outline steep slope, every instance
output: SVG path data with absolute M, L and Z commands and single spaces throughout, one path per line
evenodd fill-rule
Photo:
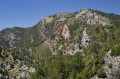
M 105 68 L 108 68 L 110 63 L 107 63 L 106 59 L 107 53 L 110 49 L 111 51 L 111 56 L 117 56 L 117 58 L 120 54 L 119 43 L 120 45 L 120 16 L 115 14 L 107 14 L 99 11 L 88 9 L 82 9 L 78 12 L 69 13 L 63 12 L 57 13 L 53 15 L 46 17 L 45 17 L 39 22 L 35 25 L 33 27 L 25 28 L 21 28 L 17 27 L 4 29 L 5 30 L 0 31 L 0 43 L 1 47 L 5 50 L 8 49 L 12 52 L 19 55 L 19 58 L 22 58 L 25 62 L 34 63 L 33 65 L 36 69 L 36 74 L 31 74 L 31 79 L 35 78 L 46 79 L 57 79 L 55 78 L 64 79 L 76 79 L 74 78 L 81 79 L 88 79 L 92 78 L 94 79 L 98 77 L 101 78 L 114 78 L 119 79 L 119 75 L 113 76 L 110 71 Z M 114 68 L 110 70 L 116 70 L 115 68 L 120 66 L 117 66 Z M 116 75 L 116 72 L 112 73 Z M 111 63 L 114 64 L 114 62 Z M 111 75 L 111 77 L 108 76 Z

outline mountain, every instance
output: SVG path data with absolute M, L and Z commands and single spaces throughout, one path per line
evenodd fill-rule
M 115 14 L 111 13 L 105 13 L 100 11 L 89 9 L 81 9 L 80 11 L 76 12 L 66 13 L 68 12 L 60 12 L 50 16 L 46 17 L 45 17 L 39 22 L 35 25 L 33 27 L 25 28 L 15 27 L 11 28 L 7 28 L 3 30 L 0 31 L 0 78 L 9 78 L 18 79 L 22 78 L 33 79 L 96 79 L 100 78 L 115 79 L 119 79 L 120 77 L 120 15 Z M 14 71 L 12 70 L 16 71 L 14 73 L 10 73 Z

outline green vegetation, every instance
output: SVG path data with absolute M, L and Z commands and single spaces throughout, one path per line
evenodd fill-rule
M 31 65 L 37 69 L 36 73 L 31 74 L 31 79 L 89 79 L 96 75 L 100 78 L 107 78 L 106 74 L 102 68 L 104 64 L 105 63 L 104 58 L 109 50 L 111 50 L 111 56 L 119 56 L 120 54 L 120 16 L 115 14 L 107 14 L 102 12 L 96 11 L 94 11 L 100 14 L 110 20 L 109 23 L 111 24 L 109 25 L 104 26 L 100 25 L 88 25 L 83 21 L 79 21 L 75 16 L 78 12 L 69 15 L 72 15 L 66 19 L 63 23 L 66 24 L 70 31 L 70 37 L 69 39 L 65 39 L 60 35 L 58 35 L 54 36 L 54 27 L 56 22 L 59 19 L 54 16 L 56 15 L 50 16 L 53 20 L 49 23 L 42 23 L 42 21 L 41 21 L 32 27 L 28 28 L 21 28 L 17 27 L 4 29 L 5 30 L 0 31 L 0 44 L 3 48 L 0 47 L 0 56 L 2 51 L 2 53 L 3 53 L 6 58 L 10 55 L 4 51 L 1 50 L 5 49 L 12 52 L 13 59 L 16 61 L 18 59 L 21 61 L 25 61 L 25 65 L 31 66 Z M 74 50 L 75 43 L 81 45 L 81 40 L 83 32 L 83 31 L 86 26 L 87 30 L 86 31 L 89 36 L 90 40 L 90 44 L 87 48 L 81 47 L 83 51 L 76 54 L 72 56 L 68 55 L 62 55 L 67 52 L 65 51 Z M 53 51 L 57 52 L 59 54 L 55 55 L 50 55 L 54 52 L 49 51 L 53 48 Z M 0 73 L 7 74 L 8 74 L 8 72 L 1 69 L 0 68 Z M 108 64 L 109 68 L 112 68 L 112 63 Z M 14 64 L 10 64 L 11 68 L 14 68 Z M 13 48 L 8 44 L 13 44 Z M 56 41 L 55 37 L 59 37 Z M 61 45 L 61 51 L 59 48 Z M 50 44 L 48 44 L 48 40 Z
M 4 75 L 8 75 L 9 74 L 8 71 L 5 70 L 4 72 L 0 67 L 0 73 Z
M 114 56 L 119 56 L 120 54 L 120 44 L 118 44 L 112 47 L 111 55 Z
M 2 47 L 0 47 L 0 54 L 2 51 Z
M 112 63 L 111 63 L 108 65 L 110 69 L 111 67 L 112 69 Z
M 99 69 L 101 70 L 98 70 L 97 75 L 99 78 L 106 78 L 107 77 L 106 74 L 103 69 Z
M 35 79 L 39 78 L 48 79 L 54 79 L 58 78 L 62 79 L 71 78 L 76 78 L 77 77 L 77 73 L 80 73 L 84 66 L 83 59 L 82 61 L 82 56 L 79 54 L 74 55 L 76 56 L 55 56 L 57 57 L 54 56 L 49 59 L 48 61 L 48 59 L 43 63 L 48 63 L 43 65 L 45 66 L 41 66 L 40 70 L 39 68 L 36 75 L 37 76 L 39 76 Z

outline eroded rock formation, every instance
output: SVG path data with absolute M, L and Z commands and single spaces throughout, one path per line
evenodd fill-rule
M 68 26 L 63 23 L 63 22 L 59 22 L 55 24 L 54 33 L 56 34 L 60 34 L 61 35 L 66 39 L 70 37 L 70 35 L 69 28 L 67 27 Z
M 90 25 L 103 25 L 104 26 L 110 24 L 108 22 L 110 21 L 106 18 L 102 16 L 101 15 L 94 12 L 89 9 L 81 9 L 80 11 L 76 16 L 76 18 L 80 20 L 81 21 L 85 22 Z
M 86 48 L 89 44 L 90 42 L 90 40 L 88 34 L 86 32 L 87 28 L 84 28 L 84 29 L 81 41 L 81 45 Z

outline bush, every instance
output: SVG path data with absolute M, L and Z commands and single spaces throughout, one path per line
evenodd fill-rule
M 111 53 L 111 56 L 119 56 L 120 54 L 120 44 L 113 46 Z
M 2 48 L 0 46 L 0 54 L 2 52 Z
M 112 63 L 111 63 L 108 65 L 110 69 L 111 67 L 112 69 Z
M 8 71 L 6 69 L 3 74 L 4 75 L 9 75 Z
M 107 77 L 106 74 L 103 69 L 101 69 L 97 71 L 97 76 L 100 78 L 106 78 Z
M 14 68 L 14 64 L 9 65 L 12 67 L 10 68 Z
M 5 73 L 3 71 L 0 67 L 0 73 L 3 74 Z

